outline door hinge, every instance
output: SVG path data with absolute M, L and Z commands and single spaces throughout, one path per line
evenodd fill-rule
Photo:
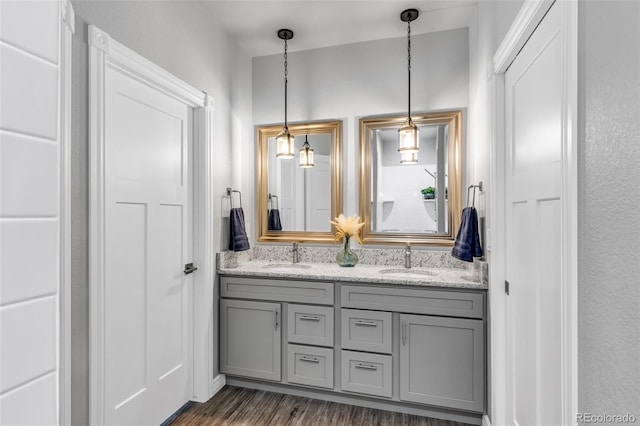
M 198 268 L 193 265 L 195 264 L 191 263 L 186 263 L 185 266 L 184 273 L 186 274 L 190 274 L 197 270 Z
M 510 288 L 510 284 L 509 281 L 505 280 L 505 290 L 504 290 L 506 295 L 509 295 Z

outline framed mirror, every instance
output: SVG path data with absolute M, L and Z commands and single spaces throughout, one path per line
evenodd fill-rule
M 288 128 L 295 141 L 294 158 L 277 158 L 276 153 L 276 137 L 282 129 L 282 125 L 257 126 L 257 163 L 256 167 L 257 221 L 258 241 L 297 242 L 334 242 L 335 229 L 329 222 L 342 211 L 341 140 L 342 122 L 338 120 L 320 122 L 289 124 Z M 300 156 L 305 140 L 313 151 L 313 167 L 301 167 Z
M 411 116 L 419 131 L 419 151 L 416 158 L 402 156 L 398 150 L 398 131 L 407 116 L 364 117 L 360 119 L 360 186 L 359 190 L 360 214 L 365 224 L 362 230 L 363 243 L 400 243 L 438 245 L 452 245 L 460 223 L 461 211 L 461 142 L 462 112 L 457 110 Z

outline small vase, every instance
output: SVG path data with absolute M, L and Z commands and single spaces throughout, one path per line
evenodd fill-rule
M 350 247 L 350 237 L 345 236 L 344 239 L 343 249 L 336 255 L 336 260 L 339 266 L 347 267 L 351 267 L 355 266 L 358 262 L 358 257 L 355 252 L 352 251 Z

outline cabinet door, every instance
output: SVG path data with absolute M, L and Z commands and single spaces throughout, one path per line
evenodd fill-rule
M 484 390 L 485 386 L 484 357 L 484 328 L 483 321 L 464 319 L 401 314 L 400 371 L 400 400 L 480 412 L 484 411 Z
M 277 303 L 256 302 L 240 300 L 231 300 L 221 299 L 220 304 L 221 326 L 220 355 L 221 361 L 221 369 L 223 373 L 269 380 L 281 381 L 281 305 Z

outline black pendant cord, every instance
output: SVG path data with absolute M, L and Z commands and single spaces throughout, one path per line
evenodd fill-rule
M 287 50 L 288 46 L 287 41 L 285 38 L 284 59 L 284 72 L 285 94 L 284 112 L 285 111 L 284 127 L 287 128 L 287 97 L 288 75 L 288 71 Z
M 412 118 L 410 113 L 411 109 L 411 36 L 410 21 L 408 21 L 408 31 L 407 29 L 408 39 L 407 47 L 408 55 L 408 119 Z

